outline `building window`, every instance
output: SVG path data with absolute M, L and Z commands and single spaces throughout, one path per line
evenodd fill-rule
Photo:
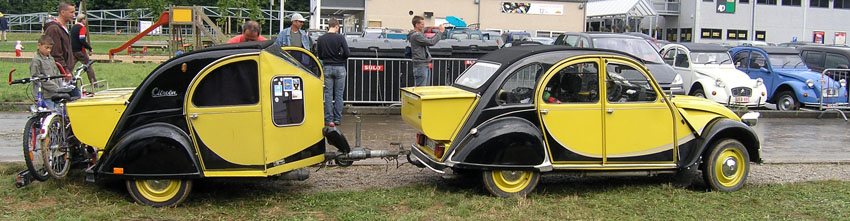
M 747 40 L 748 38 L 747 33 L 748 35 L 748 31 L 746 30 L 734 30 L 731 29 L 727 30 L 727 40 Z
M 781 2 L 783 6 L 801 6 L 801 0 L 782 0 Z
M 681 28 L 680 41 L 681 42 L 691 42 L 692 40 L 692 29 L 690 28 L 683 28 L 682 30 Z
M 850 9 L 850 0 L 834 0 L 834 3 L 833 8 L 842 9 Z
M 678 35 L 677 37 L 678 33 L 677 29 L 667 29 L 667 31 L 666 40 L 674 42 L 677 41 Z
M 812 7 L 829 8 L 829 0 L 810 0 L 810 6 Z
M 777 0 L 756 0 L 757 4 L 764 4 L 775 5 L 777 4 Z
M 766 37 L 766 31 L 755 31 L 755 40 L 760 41 L 765 41 Z
M 739 3 L 742 4 L 748 4 L 749 2 L 749 0 L 739 0 Z
M 704 28 L 702 29 L 701 30 L 701 38 L 704 39 L 722 39 L 722 29 L 708 29 Z

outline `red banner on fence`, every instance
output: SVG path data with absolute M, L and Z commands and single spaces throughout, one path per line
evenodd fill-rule
M 384 66 L 382 65 L 362 65 L 362 71 L 372 72 L 375 71 L 384 71 Z

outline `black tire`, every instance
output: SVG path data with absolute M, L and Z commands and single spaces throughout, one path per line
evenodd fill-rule
M 701 88 L 697 88 L 699 89 L 695 89 L 691 94 L 691 96 L 699 97 L 703 98 L 707 98 L 703 89 Z
M 48 123 L 45 139 L 42 142 L 42 147 L 44 151 L 42 153 L 44 163 L 48 165 L 47 170 L 51 176 L 57 179 L 61 179 L 66 176 L 70 168 L 71 152 L 71 148 L 66 139 L 67 139 L 64 121 L 61 116 L 55 116 Z
M 524 197 L 535 189 L 540 180 L 540 172 L 531 170 L 527 171 L 514 171 L 493 170 L 489 171 L 482 171 L 482 184 L 486 190 L 495 196 L 507 198 L 510 197 Z
M 777 96 L 776 101 L 777 109 L 781 111 L 785 111 L 798 110 L 801 106 L 799 101 L 797 100 L 796 96 L 793 91 L 782 91 L 775 96 Z
M 731 192 L 736 191 L 743 187 L 747 178 L 750 165 L 750 161 L 748 153 L 743 144 L 734 139 L 724 139 L 714 144 L 711 148 L 709 153 L 705 156 L 702 171 L 705 182 L 712 190 L 726 192 Z
M 29 172 L 35 180 L 42 181 L 42 182 L 48 180 L 50 176 L 42 156 L 42 148 L 37 139 L 38 134 L 40 122 L 43 116 L 36 115 L 29 118 L 25 125 L 23 133 L 23 153 L 26 165 Z
M 146 179 L 142 179 L 138 180 L 126 180 L 125 183 L 128 191 L 133 199 L 138 203 L 154 207 L 175 207 L 188 198 L 192 188 L 192 180 L 164 179 L 160 180 Z
M 341 167 L 348 167 L 352 165 L 354 161 L 344 160 L 334 159 L 334 163 Z

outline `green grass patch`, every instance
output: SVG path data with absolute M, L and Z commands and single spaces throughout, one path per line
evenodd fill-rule
M 108 54 L 109 50 L 120 46 L 135 36 L 135 34 L 131 35 L 123 34 L 92 34 L 89 37 L 95 54 Z M 0 52 L 14 52 L 15 50 L 16 40 L 25 41 L 23 44 L 25 52 L 35 52 L 37 49 L 37 40 L 43 34 L 39 33 L 7 33 L 8 42 L 0 41 Z M 145 36 L 138 41 L 152 41 L 163 42 L 169 39 L 169 35 L 164 35 L 160 36 Z M 164 51 L 149 49 L 148 51 L 148 55 L 168 55 L 168 50 Z M 185 43 L 192 43 L 191 36 L 182 36 L 186 39 Z M 126 54 L 126 50 L 125 50 L 116 54 Z M 236 35 L 228 35 L 226 40 Z
M 34 183 L 24 188 L 15 188 L 11 182 L 0 182 L 0 219 L 20 220 L 43 219 L 204 219 L 259 219 L 404 220 L 563 220 L 568 219 L 655 220 L 659 219 L 670 220 L 790 219 L 795 220 L 804 219 L 847 220 L 850 216 L 850 182 L 838 181 L 813 182 L 794 184 L 748 185 L 740 191 L 730 193 L 710 192 L 677 188 L 658 178 L 623 179 L 619 178 L 594 179 L 580 182 L 572 181 L 544 182 L 529 197 L 507 199 L 491 197 L 473 186 L 462 184 L 429 183 L 390 189 L 372 189 L 364 191 L 341 191 L 306 193 L 293 193 L 304 185 L 297 182 L 246 180 L 203 180 L 196 182 L 191 196 L 178 208 L 153 208 L 135 204 L 126 192 L 123 182 L 107 182 L 96 185 L 83 182 L 83 174 L 76 172 L 65 179 Z M 23 164 L 0 164 L 0 178 L 11 181 Z
M 107 80 L 110 88 L 125 87 L 137 87 L 141 82 L 152 70 L 156 68 L 159 64 L 148 63 L 140 64 L 112 63 L 97 63 L 93 65 L 98 80 Z M 29 63 L 22 63 L 0 62 L 0 72 L 4 81 L 0 87 L 0 102 L 25 102 L 31 100 L 31 84 L 25 84 L 7 85 L 8 73 L 13 69 L 17 70 L 12 77 L 14 79 L 20 79 L 30 77 Z M 86 84 L 89 82 L 87 76 L 84 72 L 81 76 Z

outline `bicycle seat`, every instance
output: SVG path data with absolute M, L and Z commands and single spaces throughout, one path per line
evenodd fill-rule
M 59 103 L 71 100 L 71 96 L 69 94 L 65 93 L 58 93 L 53 96 L 49 98 L 54 102 Z

